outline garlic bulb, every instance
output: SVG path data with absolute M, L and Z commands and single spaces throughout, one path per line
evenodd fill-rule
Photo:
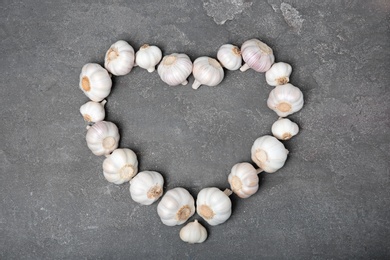
M 80 76 L 79 87 L 84 92 L 87 97 L 93 101 L 97 102 L 101 101 L 108 96 L 111 90 L 112 85 L 112 81 L 110 76 L 107 71 L 103 67 L 98 64 L 94 63 L 88 63 L 83 66 Z
M 228 181 L 231 187 L 232 191 L 236 194 L 241 198 L 247 198 L 256 193 L 259 187 L 258 182 L 259 184 L 258 171 L 250 164 L 245 162 L 243 163 L 239 163 L 234 165 L 228 177 Z
M 120 148 L 122 149 L 117 149 L 113 151 L 113 153 L 106 158 L 103 163 L 103 173 L 106 180 L 112 183 L 117 184 L 121 184 L 129 181 L 137 174 L 138 170 L 138 162 L 136 154 L 132 150 L 125 148 Z
M 230 198 L 228 196 L 232 193 L 228 189 L 224 192 L 217 188 L 212 187 L 210 188 L 205 188 L 200 191 L 197 197 L 197 202 L 196 200 L 197 208 L 197 213 L 211 225 L 217 225 L 223 223 L 230 217 L 231 213 L 231 208 L 232 206 Z
M 283 85 L 289 82 L 289 76 L 291 75 L 292 69 L 291 65 L 288 64 L 283 62 L 279 62 L 274 64 L 273 64 L 269 70 L 265 73 L 266 80 L 268 84 L 272 86 Z
M 182 240 L 191 244 L 204 242 L 207 238 L 207 231 L 198 221 L 198 220 L 193 221 L 195 222 L 191 222 L 186 225 L 180 230 L 180 235 L 179 233 L 181 240 Z
M 274 63 L 274 59 L 273 50 L 266 44 L 257 39 L 252 39 L 244 42 L 241 47 L 241 51 L 242 57 L 245 62 L 245 64 L 239 69 L 244 72 L 250 68 L 258 72 L 265 72 L 270 69 L 271 65 Z
M 297 124 L 286 118 L 280 118 L 275 122 L 273 123 L 271 131 L 275 137 L 281 140 L 288 140 L 294 136 L 299 133 L 299 128 Z
M 193 75 L 195 80 L 192 86 L 193 89 L 198 89 L 200 85 L 215 86 L 221 82 L 224 77 L 224 72 L 222 67 L 220 63 L 215 59 L 207 57 L 199 57 L 194 61 L 193 68 Z
M 283 167 L 287 158 L 288 151 L 280 141 L 273 136 L 265 135 L 255 140 L 255 141 L 251 149 L 251 156 L 253 161 L 263 170 L 268 173 L 272 173 Z
M 105 112 L 104 105 L 105 105 L 107 101 L 103 99 L 103 101 L 99 103 L 99 102 L 90 101 L 86 103 L 80 107 L 80 112 L 86 122 L 92 123 L 96 122 L 103 121 L 105 116 Z
M 136 64 L 140 67 L 145 69 L 149 72 L 151 72 L 155 71 L 155 67 L 160 61 L 162 57 L 162 53 L 160 49 L 156 46 L 151 46 L 147 44 L 144 44 L 139 50 L 136 54 Z
M 277 86 L 271 91 L 267 100 L 267 104 L 269 108 L 273 110 L 281 117 L 285 117 L 298 111 L 303 107 L 304 102 L 303 95 L 300 89 L 296 87 L 289 83 Z
M 224 67 L 229 70 L 236 70 L 240 68 L 242 63 L 241 51 L 238 47 L 230 44 L 225 44 L 220 47 L 217 53 L 217 58 L 219 61 L 223 66 Z
M 174 54 L 165 56 L 162 61 L 158 66 L 158 73 L 162 80 L 166 83 L 171 86 L 176 86 L 180 84 L 185 85 L 188 83 L 187 78 L 191 74 L 192 70 L 192 63 L 189 57 L 185 54 L 172 53 Z
M 165 194 L 159 203 L 157 207 L 157 211 L 159 216 L 164 224 L 169 226 L 180 225 L 184 223 L 195 213 L 195 209 L 194 200 L 190 193 L 186 189 L 178 187 L 170 190 Z
M 132 199 L 137 202 L 143 205 L 149 205 L 159 199 L 163 193 L 163 188 L 164 180 L 161 174 L 157 172 L 153 171 L 144 171 L 137 174 L 130 182 L 130 188 L 129 188 Z
M 118 76 L 122 76 L 128 74 L 132 69 L 134 65 L 134 59 L 135 59 L 133 47 L 125 41 L 120 40 L 115 43 L 111 45 L 105 56 L 105 68 L 114 75 Z
M 117 126 L 114 123 L 106 121 L 100 121 L 89 127 L 86 136 L 87 146 L 94 154 L 98 156 L 103 155 L 107 155 L 118 147 L 118 143 L 120 138 Z

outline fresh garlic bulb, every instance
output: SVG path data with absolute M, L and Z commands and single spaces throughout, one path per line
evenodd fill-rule
M 228 177 L 228 181 L 231 187 L 232 191 L 236 194 L 241 198 L 247 198 L 256 193 L 259 187 L 259 179 L 257 170 L 250 164 L 245 162 L 243 163 L 239 163 L 234 165 Z
M 215 59 L 207 57 L 199 57 L 194 61 L 193 68 L 193 75 L 195 80 L 192 86 L 193 89 L 198 89 L 200 85 L 215 86 L 219 84 L 223 80 L 224 76 L 224 72 L 222 67 L 220 63 Z
M 232 206 L 230 198 L 228 196 L 232 193 L 228 189 L 224 192 L 217 188 L 213 187 L 209 188 L 205 188 L 200 191 L 197 197 L 197 202 L 196 200 L 197 208 L 197 213 L 206 221 L 211 225 L 217 225 L 223 223 L 230 217 L 231 213 L 231 208 Z
M 164 180 L 161 174 L 157 172 L 153 171 L 144 171 L 138 173 L 130 182 L 130 188 L 129 188 L 132 199 L 137 202 L 143 205 L 150 205 L 161 197 L 163 193 L 163 188 Z
M 265 77 L 268 84 L 272 86 L 283 85 L 289 82 L 289 76 L 291 75 L 292 69 L 291 65 L 288 64 L 283 62 L 277 62 L 279 63 L 274 63 L 269 70 L 265 73 Z
M 245 64 L 239 69 L 244 72 L 250 68 L 258 72 L 265 72 L 270 69 L 271 65 L 274 63 L 274 59 L 273 50 L 266 44 L 257 39 L 252 39 L 244 42 L 241 47 L 241 51 L 242 57 L 245 62 Z
M 289 83 L 277 86 L 271 91 L 267 100 L 267 104 L 269 108 L 273 110 L 281 117 L 285 117 L 298 111 L 302 108 L 304 103 L 303 94 L 300 89 L 296 87 Z
M 103 67 L 98 64 L 94 63 L 88 63 L 83 66 L 80 76 L 79 87 L 84 92 L 87 97 L 93 101 L 97 102 L 101 101 L 109 95 L 111 90 L 112 85 L 112 81 L 110 76 L 107 71 Z
M 118 147 L 118 143 L 120 138 L 117 126 L 114 123 L 106 121 L 100 121 L 89 127 L 86 136 L 87 145 L 90 150 L 97 156 L 104 155 L 108 155 Z
M 191 244 L 204 242 L 207 238 L 207 231 L 198 221 L 198 220 L 193 221 L 195 222 L 191 222 L 184 226 L 180 231 L 180 238 L 185 242 L 187 242 Z
M 275 122 L 273 123 L 271 131 L 275 137 L 281 140 L 288 140 L 299 133 L 299 128 L 297 124 L 286 118 L 280 118 Z
M 195 213 L 195 209 L 194 200 L 190 193 L 186 189 L 178 187 L 170 190 L 165 194 L 159 203 L 157 207 L 157 211 L 159 216 L 164 224 L 170 226 L 180 225 L 184 223 Z
M 171 86 L 176 86 L 180 84 L 185 85 L 188 83 L 187 79 L 192 71 L 192 63 L 189 57 L 185 54 L 172 53 L 174 54 L 165 56 L 162 61 L 158 66 L 158 73 L 162 80 L 166 83 Z
M 138 170 L 138 162 L 136 154 L 132 150 L 125 148 L 121 148 L 113 151 L 111 155 L 106 158 L 103 163 L 103 173 L 106 180 L 112 183 L 117 184 L 121 184 L 129 181 L 137 174 Z
M 135 56 L 134 55 L 134 50 L 132 46 L 125 41 L 120 40 L 115 43 L 111 45 L 105 56 L 105 68 L 114 75 L 118 76 L 122 76 L 128 74 L 132 69 L 134 65 Z
M 239 48 L 238 47 L 231 44 L 225 44 L 220 47 L 217 53 L 217 58 L 219 61 L 223 66 L 224 67 L 229 70 L 237 70 L 241 67 L 242 61 L 241 52 Z
M 162 53 L 160 49 L 156 46 L 151 46 L 147 44 L 144 44 L 139 50 L 136 54 L 136 64 L 140 67 L 145 69 L 149 72 L 151 72 L 155 71 L 155 67 L 160 61 L 162 57 Z
M 105 116 L 105 112 L 104 105 L 105 105 L 107 101 L 103 99 L 103 101 L 99 103 L 99 102 L 90 101 L 86 103 L 80 107 L 80 112 L 86 122 L 91 123 L 102 121 L 103 121 Z
M 271 173 L 275 172 L 284 166 L 287 157 L 288 151 L 280 141 L 274 137 L 269 135 L 265 135 L 255 140 L 255 141 L 251 149 L 251 155 L 252 159 L 260 168 L 266 172 Z

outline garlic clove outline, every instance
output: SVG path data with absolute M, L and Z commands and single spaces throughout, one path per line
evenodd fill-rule
M 106 121 L 100 121 L 89 127 L 86 136 L 87 146 L 95 155 L 99 156 L 104 155 L 108 155 L 118 147 L 120 137 L 119 132 L 117 127 L 114 123 Z
M 274 86 L 287 84 L 289 81 L 289 75 L 290 77 L 292 71 L 292 67 L 288 63 L 282 62 L 277 62 L 279 63 L 274 63 L 269 70 L 265 73 L 266 81 L 269 85 Z
M 278 120 L 273 123 L 271 130 L 273 135 L 280 140 L 288 140 L 290 139 L 294 136 L 298 134 L 299 130 L 299 126 L 297 124 L 286 118 L 279 118 Z
M 228 181 L 230 185 L 231 189 L 235 194 L 241 198 L 247 198 L 251 196 L 256 193 L 259 187 L 259 179 L 258 174 L 263 170 L 261 169 L 257 170 L 249 163 L 244 162 L 242 163 L 235 164 L 232 168 L 231 172 L 228 177 Z
M 298 111 L 302 108 L 304 103 L 303 94 L 300 89 L 289 83 L 277 86 L 271 91 L 267 100 L 267 106 L 272 110 L 276 112 L 279 117 L 285 117 Z
M 272 136 L 268 135 L 264 135 L 264 136 L 257 138 L 253 144 L 251 150 L 251 157 L 254 162 L 264 171 L 270 173 L 275 172 L 284 166 L 287 156 L 289 152 L 281 142 L 276 138 Z
M 223 44 L 219 49 L 217 53 L 217 58 L 222 65 L 224 67 L 229 70 L 233 70 L 231 71 L 237 70 L 241 67 L 242 61 L 241 52 L 239 48 L 238 47 L 231 44 Z
M 120 148 L 114 150 L 103 162 L 103 174 L 107 181 L 116 184 L 121 184 L 129 181 L 137 174 L 138 170 L 138 162 L 136 154 L 131 150 L 127 148 Z
M 108 71 L 98 64 L 94 63 L 88 63 L 83 66 L 79 79 L 79 87 L 89 99 L 96 102 L 100 102 L 110 94 L 111 89 L 112 85 L 112 81 Z
M 151 73 L 151 72 L 155 71 L 155 66 L 161 61 L 162 57 L 162 53 L 160 49 L 156 46 L 152 46 L 147 44 L 143 44 L 137 52 L 136 55 L 136 65 L 140 67 L 147 70 L 147 71 Z
M 190 244 L 199 243 L 203 243 L 207 238 L 207 231 L 195 218 L 194 222 L 191 222 L 186 225 L 181 229 L 179 234 L 182 241 L 186 242 Z
M 200 85 L 215 86 L 219 84 L 223 80 L 224 76 L 224 72 L 222 67 L 220 63 L 215 59 L 209 57 L 200 57 L 195 60 L 193 64 L 193 68 L 192 72 L 195 80 L 192 86 L 193 89 L 199 89 Z
M 105 57 L 105 68 L 111 73 L 116 76 L 122 76 L 127 74 L 133 69 L 135 57 L 133 48 L 130 44 L 123 40 L 120 40 L 111 45 L 111 47 L 107 51 Z
M 165 83 L 171 86 L 184 85 L 188 84 L 187 79 L 191 73 L 193 65 L 188 55 L 179 53 L 174 53 L 164 57 L 158 66 L 157 70 L 160 77 Z
M 241 47 L 241 54 L 243 59 L 245 63 L 240 69 L 241 71 L 245 71 L 251 68 L 258 72 L 265 72 L 270 69 L 271 65 L 274 63 L 275 58 L 273 54 L 273 50 L 269 46 L 263 42 L 257 39 L 251 39 L 244 42 Z
M 163 192 L 164 179 L 160 173 L 153 171 L 144 171 L 138 173 L 130 182 L 130 186 L 129 190 L 133 200 L 143 205 L 150 205 L 156 201 L 162 196 Z
M 104 107 L 107 101 L 105 100 L 104 100 L 100 102 L 89 101 L 80 107 L 80 112 L 82 115 L 85 121 L 89 123 L 93 123 L 101 121 L 103 121 L 105 117 L 105 111 Z

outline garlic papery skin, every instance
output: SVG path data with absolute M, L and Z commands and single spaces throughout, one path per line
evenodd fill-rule
M 86 96 L 93 101 L 97 102 L 101 101 L 109 95 L 111 90 L 112 85 L 112 81 L 110 76 L 107 71 L 107 70 L 98 64 L 94 63 L 88 63 L 83 66 L 80 76 L 79 86 Z
M 229 70 L 237 70 L 241 67 L 242 61 L 241 52 L 239 48 L 238 47 L 231 44 L 225 44 L 220 47 L 217 53 L 217 58 L 222 65 L 224 67 Z
M 129 188 L 132 199 L 138 203 L 145 205 L 150 205 L 161 197 L 163 193 L 164 180 L 161 174 L 157 172 L 153 171 L 144 171 L 138 173 L 130 182 L 130 188 Z
M 162 57 L 162 53 L 160 49 L 156 46 L 151 46 L 147 44 L 143 44 L 137 52 L 136 55 L 136 64 L 140 67 L 147 70 L 148 72 L 152 72 L 155 71 L 155 66 L 160 62 Z
M 267 102 L 268 107 L 276 112 L 279 117 L 285 117 L 298 111 L 302 108 L 304 103 L 303 94 L 300 89 L 296 87 L 289 83 L 277 86 L 270 92 Z
M 138 170 L 138 162 L 136 154 L 131 150 L 127 148 L 121 148 L 113 151 L 103 162 L 103 173 L 106 180 L 112 183 L 117 184 L 121 184 L 129 181 L 137 174 Z
M 293 136 L 297 135 L 299 131 L 299 127 L 297 124 L 286 118 L 281 118 L 274 122 L 271 129 L 273 135 L 280 140 L 288 140 L 292 138 Z
M 227 196 L 231 194 L 231 190 L 226 190 L 226 193 L 215 187 L 211 187 L 209 188 L 205 188 L 201 190 L 198 194 L 196 203 L 197 207 L 197 213 L 206 221 L 213 226 L 223 223 L 230 217 L 231 213 L 231 208 L 232 206 L 230 198 Z
M 120 138 L 118 128 L 114 123 L 106 121 L 100 121 L 89 127 L 86 136 L 87 146 L 95 155 L 99 156 L 104 155 L 108 155 L 118 147 L 118 143 Z
M 256 139 L 251 149 L 251 158 L 260 168 L 266 172 L 271 173 L 275 172 L 284 166 L 287 157 L 288 151 L 280 141 L 274 137 L 269 135 L 265 135 Z
M 179 234 L 182 241 L 192 244 L 196 243 L 200 243 L 204 242 L 207 238 L 207 231 L 198 221 L 198 220 L 193 221 L 195 222 L 191 222 L 186 225 L 181 229 Z
M 176 86 L 180 84 L 185 85 L 188 83 L 187 79 L 192 71 L 192 63 L 189 57 L 185 54 L 172 53 L 174 54 L 164 56 L 164 57 L 159 65 L 157 70 L 160 77 L 165 83 L 171 86 Z
M 275 59 L 273 54 L 273 50 L 269 46 L 263 42 L 257 39 L 252 39 L 244 42 L 241 48 L 241 54 L 243 59 L 245 63 L 240 69 L 241 71 L 245 71 L 251 68 L 258 72 L 265 72 L 270 69 L 271 65 L 273 64 Z
M 103 100 L 102 102 L 98 102 L 90 101 L 86 103 L 80 107 L 80 112 L 86 122 L 91 123 L 102 121 L 104 120 L 105 116 L 105 112 L 104 105 L 105 105 L 107 101 Z
M 242 163 L 235 164 L 232 168 L 231 172 L 228 177 L 228 181 L 232 190 L 235 194 L 241 198 L 247 198 L 256 193 L 259 187 L 259 182 L 258 173 L 256 169 L 249 163 L 244 162 Z
M 272 86 L 283 85 L 289 82 L 289 76 L 291 75 L 292 69 L 291 65 L 287 63 L 281 62 L 277 62 L 279 63 L 274 63 L 271 67 L 265 74 L 266 82 L 270 85 Z
M 167 191 L 159 203 L 157 207 L 157 212 L 161 220 L 165 225 L 170 226 L 180 225 L 184 223 L 195 213 L 195 209 L 194 200 L 190 193 L 186 189 L 179 187 Z
M 111 45 L 111 46 L 106 53 L 105 58 L 105 68 L 114 75 L 118 76 L 122 76 L 128 74 L 132 69 L 134 65 L 135 56 L 133 47 L 125 41 L 120 40 Z
M 192 86 L 193 89 L 199 89 L 200 85 L 215 86 L 219 84 L 223 80 L 224 76 L 224 72 L 222 67 L 220 63 L 215 59 L 208 57 L 199 57 L 194 61 L 193 68 L 192 72 L 195 80 Z

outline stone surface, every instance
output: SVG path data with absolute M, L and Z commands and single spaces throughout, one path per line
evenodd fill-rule
M 390 197 L 389 76 L 390 56 L 389 23 L 390 3 L 386 0 L 364 1 L 223 1 L 227 5 L 222 6 L 216 1 L 104 1 L 60 1 L 4 0 L 0 3 L 1 101 L 0 202 L 0 259 L 244 259 L 384 259 L 390 257 Z M 89 62 L 103 63 L 104 55 L 111 44 L 119 39 L 128 40 L 136 50 L 144 43 L 156 44 L 166 53 L 185 52 L 193 59 L 203 55 L 215 56 L 219 46 L 226 43 L 240 45 L 246 40 L 254 37 L 263 40 L 274 49 L 276 60 L 290 63 L 293 67 L 291 82 L 302 90 L 305 96 L 305 107 L 299 112 L 289 117 L 301 127 L 300 134 L 284 144 L 291 151 L 285 167 L 273 174 L 261 174 L 260 190 L 253 197 L 244 200 L 232 195 L 233 213 L 230 219 L 222 225 L 211 227 L 201 220 L 209 232 L 209 238 L 201 245 L 187 245 L 179 239 L 179 227 L 168 227 L 162 224 L 156 213 L 156 204 L 142 207 L 131 200 L 127 184 L 118 186 L 107 182 L 102 174 L 103 157 L 96 157 L 88 149 L 85 142 L 85 125 L 78 108 L 88 100 L 78 88 L 78 77 L 82 66 Z M 156 170 L 164 175 L 166 189 L 181 186 L 187 188 L 194 196 L 204 187 L 215 186 L 222 189 L 228 187 L 227 176 L 235 162 L 250 161 L 250 147 L 257 137 L 268 133 L 277 115 L 266 107 L 266 99 L 272 88 L 265 83 L 264 74 L 253 72 L 226 71 L 224 81 L 217 87 L 202 86 L 196 91 L 189 87 L 169 87 L 162 82 L 156 72 L 150 73 L 135 67 L 130 75 L 114 78 L 114 86 L 106 105 L 107 119 L 117 124 L 121 133 L 120 146 L 133 149 L 139 157 L 140 170 Z

